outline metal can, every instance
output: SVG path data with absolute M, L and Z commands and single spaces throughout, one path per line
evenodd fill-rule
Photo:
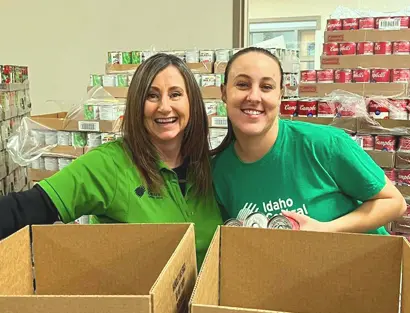
M 57 171 L 58 169 L 58 165 L 57 158 L 55 157 L 44 157 L 45 170 L 52 171 Z
M 186 63 L 199 63 L 200 58 L 199 57 L 199 50 L 187 50 L 185 56 Z
M 108 63 L 111 64 L 123 64 L 122 53 L 123 52 L 117 51 L 110 51 L 112 52 L 108 52 Z
M 392 54 L 392 43 L 389 41 L 383 41 L 381 42 L 375 42 L 374 45 L 374 54 L 377 55 L 388 55 Z
M 84 147 L 86 144 L 86 133 L 80 132 L 71 132 L 71 142 L 72 146 L 77 147 Z
M 297 109 L 298 101 L 296 100 L 283 100 L 281 101 L 280 110 L 280 114 L 283 116 L 296 116 L 297 114 Z
M 37 145 L 41 146 L 45 146 L 45 131 L 37 130 L 31 130 L 33 136 L 37 144 Z M 1 134 L 3 135 L 3 139 L 6 139 L 7 135 L 8 134 Z
M 119 111 L 118 113 L 119 106 L 114 104 L 104 104 L 99 106 L 99 119 L 101 120 L 112 121 L 116 121 L 119 117 Z
M 317 101 L 313 99 L 302 99 L 304 100 L 299 100 L 298 103 L 297 115 L 299 116 L 306 117 L 316 117 L 317 115 Z
M 363 135 L 359 135 L 355 136 L 360 140 L 362 148 L 365 150 L 374 150 L 375 140 L 375 139 L 372 135 L 368 134 L 364 134 Z
M 371 82 L 378 83 L 390 83 L 391 77 L 391 73 L 390 69 L 384 68 L 377 68 L 371 70 Z
M 409 82 L 410 80 L 410 69 L 408 68 L 403 68 L 399 69 L 393 69 L 392 72 L 392 82 Z
M 57 145 L 57 132 L 52 130 L 50 131 L 46 131 L 44 132 L 45 136 L 45 144 L 46 146 L 50 146 Z
M 318 70 L 317 73 L 317 82 L 320 83 L 334 83 L 334 70 L 332 69 L 325 69 L 321 70 Z
M 299 230 L 300 226 L 297 221 L 292 218 L 281 215 L 278 215 L 271 218 L 268 223 L 267 228 L 272 229 L 280 229 Z
M 339 54 L 339 44 L 336 42 L 329 42 L 323 44 L 323 55 L 328 56 L 340 55 Z
M 397 17 L 393 17 L 393 19 L 400 19 L 400 28 L 403 29 L 408 29 L 410 26 L 410 17 L 408 16 L 395 16 Z
M 301 83 L 316 83 L 317 81 L 317 72 L 314 70 L 304 70 L 302 71 L 301 72 Z
M 358 18 L 344 18 L 346 19 L 342 19 L 342 29 L 345 30 L 355 30 L 359 29 L 359 25 Z
M 357 50 L 356 48 L 357 55 L 373 55 L 374 53 L 374 43 L 370 41 L 363 41 L 357 43 Z
M 390 104 L 390 110 L 389 117 L 390 119 L 399 120 L 408 120 L 408 100 L 406 99 L 391 99 L 389 100 Z
M 231 58 L 231 50 L 227 49 L 217 49 L 215 52 L 216 63 L 217 62 L 229 62 L 230 56 Z
M 327 22 L 327 31 L 338 31 L 342 30 L 342 20 L 340 19 L 328 19 Z
M 397 171 L 397 184 L 403 186 L 410 186 L 410 170 L 408 169 L 400 169 L 398 170 Z
M 122 52 L 122 64 L 132 64 L 132 53 L 130 52 Z
M 227 226 L 239 227 L 243 226 L 243 223 L 237 219 L 233 218 L 229 219 L 223 224 Z
M 214 51 L 212 50 L 200 50 L 199 54 L 200 62 L 214 62 Z
M 215 76 L 215 86 L 220 87 L 224 82 L 224 74 L 214 74 Z
M 396 185 L 397 179 L 397 173 L 395 169 L 391 168 L 389 169 L 384 169 L 384 172 L 387 177 L 393 184 L 394 185 Z
M 396 141 L 396 137 L 391 135 L 377 135 L 375 138 L 375 150 L 378 151 L 384 151 L 393 152 L 395 151 Z
M 398 151 L 401 152 L 410 153 L 410 136 L 402 136 L 399 138 L 399 142 Z
M 73 160 L 69 158 L 58 158 L 58 169 L 61 170 L 70 164 L 71 164 Z
M 201 87 L 205 87 L 216 86 L 216 76 L 213 74 L 202 74 L 201 77 Z
M 99 105 L 85 103 L 84 106 L 84 119 L 87 120 L 98 120 L 99 118 Z
M 256 213 L 252 213 L 246 217 L 243 224 L 245 227 L 262 228 L 267 228 L 268 220 L 268 219 L 265 215 L 261 213 L 255 212 Z
M 102 83 L 104 87 L 117 87 L 117 75 L 103 75 Z
M 352 70 L 350 69 L 338 69 L 336 70 L 335 71 L 335 83 L 351 83 L 352 81 Z
M 376 119 L 387 119 L 389 116 L 389 101 L 386 99 L 371 99 L 369 102 L 368 106 L 369 114 L 370 116 Z
M 128 85 L 128 75 L 124 74 L 118 74 L 116 80 L 116 86 L 119 87 L 127 87 Z
M 356 43 L 354 42 L 342 42 L 344 43 L 340 43 L 339 46 L 340 55 L 355 55 L 356 53 Z
M 57 134 L 57 144 L 60 146 L 70 146 L 71 144 L 71 139 L 70 132 L 62 131 L 58 131 Z
M 355 83 L 369 83 L 370 81 L 370 73 L 371 73 L 370 69 L 355 69 L 353 70 L 353 74 L 352 81 Z
M 324 99 L 322 99 L 318 101 L 317 106 L 317 116 L 320 117 L 334 117 L 336 113 L 336 109 L 334 104 L 332 101 Z
M 141 51 L 140 54 L 140 63 L 144 62 L 145 61 L 156 54 L 156 52 L 149 50 L 144 50 L 146 51 Z M 137 55 L 136 57 L 136 62 L 137 60 Z M 137 63 L 135 64 L 140 64 L 138 63 Z
M 408 41 L 394 41 L 392 45 L 392 53 L 395 55 L 406 55 L 410 54 L 410 42 Z
M 375 18 L 371 17 L 362 17 L 364 18 L 359 18 L 359 29 L 374 29 L 375 27 Z
M 339 102 L 336 104 L 335 105 L 338 117 L 351 117 L 356 116 L 357 112 L 357 108 L 358 104 L 354 102 L 350 101 L 342 101 L 344 102 Z
M 102 75 L 92 74 L 90 76 L 90 85 L 91 87 L 98 86 L 102 86 L 103 83 L 102 78 L 103 76 Z
M 116 135 L 113 133 L 101 133 L 101 144 L 103 144 L 117 140 L 116 139 Z
M 101 145 L 102 143 L 101 138 L 101 134 L 99 133 L 87 133 L 87 146 L 90 147 L 97 147 Z

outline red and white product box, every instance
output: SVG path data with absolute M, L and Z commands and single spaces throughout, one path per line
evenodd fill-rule
M 327 31 L 337 31 L 342 30 L 342 20 L 340 19 L 328 19 L 327 22 Z
M 317 108 L 318 106 L 317 115 L 319 117 L 334 117 L 336 113 L 336 110 L 335 105 L 332 101 L 324 99 L 322 99 L 318 101 Z
M 298 100 L 298 116 L 307 117 L 316 117 L 317 115 L 317 102 L 316 100 L 308 99 Z
M 370 82 L 371 70 L 369 69 L 354 69 L 353 72 L 353 76 L 352 81 L 356 83 L 368 83 Z
M 410 54 L 410 42 L 408 41 L 394 41 L 392 45 L 392 53 L 395 55 L 406 55 Z
M 389 117 L 390 119 L 399 120 L 408 120 L 408 100 L 406 99 L 390 99 L 389 102 L 389 112 L 390 110 Z
M 374 43 L 369 41 L 365 41 L 363 42 L 359 42 L 357 43 L 357 47 L 356 49 L 357 55 L 373 55 L 374 53 Z
M 335 83 L 351 83 L 353 75 L 352 74 L 352 70 L 350 69 L 338 69 L 334 71 L 334 79 Z
M 401 136 L 399 139 L 399 144 L 398 151 L 401 152 L 410 153 L 410 136 Z
M 398 16 L 396 17 L 380 17 L 376 18 L 375 25 L 375 29 L 380 29 L 380 26 L 383 28 L 385 28 L 382 26 L 384 25 L 380 25 L 381 23 L 386 24 L 386 23 L 388 24 L 393 23 L 395 19 L 400 19 L 400 27 L 401 29 L 405 29 L 409 28 L 409 17 L 407 16 Z
M 370 100 L 368 106 L 369 115 L 374 118 L 377 119 L 388 119 L 389 117 L 389 101 L 385 99 L 379 99 L 375 100 Z
M 346 19 L 342 19 L 342 29 L 345 30 L 355 30 L 359 29 L 359 25 L 358 18 L 344 18 Z
M 395 136 L 387 135 L 377 135 L 375 138 L 375 150 L 378 151 L 383 151 L 394 152 L 395 150 L 396 142 L 396 138 Z
M 332 69 L 326 69 L 322 70 L 318 70 L 317 73 L 317 82 L 320 83 L 334 83 L 334 70 Z
M 354 42 L 342 42 L 344 43 L 339 43 L 339 47 L 340 55 L 356 55 L 356 43 Z
M 284 116 L 296 116 L 297 114 L 297 109 L 298 101 L 296 100 L 282 100 L 281 103 L 280 110 L 280 114 Z
M 324 43 L 323 46 L 323 55 L 328 56 L 332 56 L 339 55 L 339 44 L 335 42 L 330 42 L 328 43 Z
M 384 172 L 385 174 L 394 185 L 396 185 L 396 181 L 397 179 L 396 174 L 397 174 L 395 170 L 393 169 L 384 169 Z
M 317 72 L 314 70 L 303 70 L 305 71 L 301 71 L 301 83 L 316 83 L 317 81 Z
M 393 69 L 392 72 L 392 82 L 399 82 L 397 83 L 405 82 L 409 82 L 410 80 L 410 69 L 408 68 L 403 68 L 401 69 Z
M 389 41 L 383 41 L 381 42 L 375 42 L 374 45 L 374 54 L 377 55 L 388 55 L 392 54 L 392 43 Z
M 406 186 L 410 186 L 410 170 L 408 169 L 401 169 L 397 170 L 397 177 L 396 182 L 397 180 L 398 185 Z
M 345 102 L 343 103 L 337 103 L 336 106 L 337 116 L 340 117 L 352 117 L 356 116 L 357 112 L 357 107 L 356 103 L 350 102 Z
M 375 139 L 374 138 L 372 135 L 368 134 L 369 135 L 357 135 L 356 137 L 361 139 L 362 144 L 362 148 L 365 150 L 374 150 Z
M 389 83 L 391 79 L 391 71 L 390 69 L 382 68 L 371 69 L 371 82 L 378 83 Z
M 371 17 L 362 17 L 364 18 L 359 18 L 359 29 L 374 29 L 375 27 L 375 18 Z

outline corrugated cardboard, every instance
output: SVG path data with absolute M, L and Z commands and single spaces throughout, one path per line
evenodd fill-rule
M 395 166 L 393 167 L 400 169 L 410 169 L 410 153 L 398 152 L 396 153 Z
M 135 72 L 140 65 L 141 64 L 106 64 L 106 73 L 109 74 L 117 74 L 127 72 Z M 209 62 L 205 62 L 201 63 L 188 63 L 186 64 L 193 73 L 209 74 L 213 72 L 213 63 Z
M 0 242 L 0 307 L 2 312 L 15 313 L 28 312 L 32 313 L 55 312 L 85 313 L 98 312 L 126 313 L 145 312 L 149 313 L 180 312 L 182 307 L 186 307 L 194 286 L 197 268 L 196 263 L 194 230 L 191 224 L 118 224 L 116 225 L 56 225 L 27 227 Z M 35 278 L 35 290 L 33 286 L 33 278 Z M 30 229 L 33 234 L 30 241 Z M 32 267 L 32 253 L 34 262 Z
M 38 169 L 34 169 L 30 168 L 28 169 L 30 180 L 36 181 L 40 181 L 49 177 L 50 177 L 56 173 L 57 173 L 57 171 L 53 171 Z
M 410 247 L 403 237 L 337 233 L 331 233 L 227 227 L 223 226 L 218 229 L 207 255 L 197 281 L 190 303 L 191 313 L 242 312 L 272 312 L 335 313 L 360 313 L 369 312 L 390 313 L 399 311 L 399 293 L 403 294 L 402 313 L 410 313 Z M 407 273 L 403 273 L 403 286 L 401 291 L 400 283 L 402 260 Z
M 353 42 L 370 41 L 374 42 L 383 41 L 393 41 L 410 40 L 410 29 L 404 29 L 400 30 L 357 30 L 335 31 L 325 31 L 325 42 Z
M 381 119 L 375 119 L 368 117 L 357 117 L 357 132 L 363 134 L 382 134 L 399 135 L 403 135 L 403 128 L 410 128 L 410 120 L 403 120 Z
M 383 168 L 393 168 L 395 165 L 396 155 L 394 152 L 380 151 L 366 151 L 379 166 Z
M 355 117 L 327 118 L 329 117 L 290 117 L 285 119 L 290 119 L 296 121 L 308 122 L 311 123 L 324 125 L 328 125 L 343 129 L 348 132 L 356 132 L 357 128 L 357 122 Z
M 216 62 L 214 66 L 214 73 L 220 74 L 224 74 L 227 66 L 227 62 Z
M 378 83 L 314 83 L 310 84 L 299 84 L 299 97 L 326 97 L 331 93 L 336 90 L 340 90 L 345 91 L 356 94 L 362 96 L 383 96 L 387 97 L 392 96 L 403 96 L 407 95 L 407 84 L 403 83 L 392 83 L 388 84 Z
M 406 68 L 410 67 L 410 55 L 347 55 L 343 56 L 321 56 L 321 69 L 336 69 L 345 68 L 349 69 L 362 68 L 390 68 L 388 69 Z

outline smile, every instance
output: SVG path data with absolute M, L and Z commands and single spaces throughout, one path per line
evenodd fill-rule
M 169 118 L 160 118 L 154 119 L 155 122 L 159 124 L 170 124 L 174 123 L 179 119 L 176 117 L 171 117 Z
M 264 113 L 264 111 L 255 110 L 249 109 L 242 109 L 241 111 L 246 114 L 249 115 L 256 116 L 260 115 Z

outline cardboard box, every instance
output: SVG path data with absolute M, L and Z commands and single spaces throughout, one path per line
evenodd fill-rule
M 210 148 L 212 149 L 216 149 L 222 142 L 225 138 L 227 134 L 228 130 L 223 128 L 210 128 L 209 131 L 209 136 Z
M 357 117 L 357 132 L 360 134 L 381 134 L 398 135 L 402 135 L 407 133 L 403 133 L 403 128 L 410 128 L 410 120 L 403 120 L 381 119 L 374 119 L 370 117 Z
M 36 181 L 40 181 L 50 177 L 59 171 L 54 171 L 38 169 L 34 169 L 30 168 L 28 171 L 28 173 L 30 180 Z
M 385 68 L 394 69 L 399 68 L 410 67 L 410 55 L 348 55 L 344 56 L 321 56 L 321 69 L 336 69 L 345 68 L 349 69 L 360 68 Z
M 299 121 L 312 123 L 317 124 L 333 126 L 339 128 L 343 129 L 348 132 L 352 132 L 353 133 L 357 131 L 357 122 L 355 117 L 330 118 L 326 117 L 299 117 L 295 116 L 297 117 L 289 117 L 285 119 L 290 119 L 295 121 Z
M 381 167 L 384 168 L 394 168 L 395 165 L 396 155 L 394 152 L 380 151 L 366 151 L 371 157 L 374 161 L 376 163 Z
M 402 169 L 410 169 L 410 153 L 401 152 L 397 152 L 396 155 L 395 164 L 395 168 Z
M 362 96 L 383 96 L 387 97 L 392 96 L 407 96 L 407 83 L 389 83 L 385 84 L 379 83 L 315 83 L 311 84 L 299 84 L 299 97 L 325 97 L 334 91 L 338 90 L 342 90 Z
M 135 72 L 136 70 L 140 65 L 141 64 L 106 64 L 106 68 L 105 70 L 106 74 L 120 74 L 126 72 Z
M 358 30 L 336 31 L 325 31 L 325 42 L 353 42 L 370 41 L 374 42 L 383 41 L 398 41 L 405 40 L 410 41 L 410 29 L 404 29 L 400 30 Z
M 187 305 L 194 286 L 197 273 L 195 249 L 194 228 L 192 224 L 118 224 L 116 225 L 56 225 L 27 227 L 0 242 L 0 307 L 2 312 L 15 313 L 43 313 L 48 312 L 71 313 L 137 313 L 171 313 L 181 312 Z M 33 287 L 33 279 L 35 279 L 35 291 Z
M 224 74 L 227 66 L 227 62 L 217 62 L 216 64 L 215 62 L 214 69 L 214 73 L 220 74 Z
M 217 230 L 207 254 L 197 281 L 190 303 L 191 313 L 229 313 L 240 312 L 247 313 L 267 312 L 342 313 L 356 313 L 371 312 L 386 313 L 399 312 L 399 295 L 401 290 L 402 298 L 402 313 L 410 313 L 410 245 L 403 237 L 337 233 L 327 233 L 299 231 L 261 229 L 223 226 Z M 403 261 L 403 284 L 400 283 Z

